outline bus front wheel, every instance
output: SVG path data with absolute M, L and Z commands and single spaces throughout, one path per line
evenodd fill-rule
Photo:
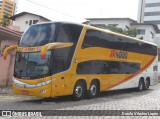
M 75 84 L 72 97 L 72 100 L 76 101 L 80 100 L 84 97 L 85 91 L 85 86 L 84 82 L 80 81 L 79 81 Z

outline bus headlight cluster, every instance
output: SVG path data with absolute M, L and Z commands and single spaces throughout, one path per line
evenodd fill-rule
M 39 94 L 42 94 L 46 92 L 46 89 L 42 89 L 44 90 L 40 90 Z

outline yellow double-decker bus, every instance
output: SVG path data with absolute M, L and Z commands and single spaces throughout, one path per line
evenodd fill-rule
M 38 24 L 30 26 L 26 32 L 23 35 L 18 46 L 17 45 L 11 46 L 5 49 L 3 54 L 4 60 L 6 57 L 8 52 L 12 50 L 16 49 L 16 55 L 14 72 L 13 81 L 13 92 L 16 94 L 32 96 L 45 97 L 52 97 L 59 96 L 72 95 L 72 99 L 77 100 L 82 99 L 86 94 L 89 98 L 93 98 L 97 96 L 99 92 L 103 91 L 112 90 L 132 88 L 137 88 L 138 92 L 149 88 L 149 86 L 157 83 L 157 47 L 155 44 L 140 40 L 130 37 L 109 31 L 86 25 L 72 23 L 62 22 L 54 22 L 52 23 L 46 23 Z

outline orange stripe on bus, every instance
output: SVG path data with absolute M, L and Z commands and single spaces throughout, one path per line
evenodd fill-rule
M 131 79 L 132 78 L 136 76 L 149 67 L 154 60 L 155 60 L 156 56 L 154 56 L 151 61 L 138 71 L 134 74 L 119 82 L 111 86 L 106 89 L 107 90 L 116 86 L 126 81 Z

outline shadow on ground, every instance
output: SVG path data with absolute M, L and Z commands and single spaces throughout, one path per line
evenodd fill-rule
M 79 101 L 72 101 L 70 97 L 70 96 L 57 97 L 51 98 L 33 98 L 32 100 L 32 98 L 28 100 L 23 100 L 19 102 L 22 103 L 26 103 L 30 105 L 30 104 L 37 105 L 41 105 L 41 104 L 46 107 L 51 107 L 52 104 L 53 105 L 55 106 L 52 106 L 52 109 L 59 109 L 70 108 L 76 106 L 90 105 L 92 104 L 108 102 L 116 100 L 122 100 L 128 98 L 132 98 L 134 97 L 147 95 L 153 91 L 153 89 L 149 89 L 145 91 L 139 92 L 138 92 L 134 89 L 126 89 L 128 90 L 123 90 L 111 91 L 101 92 L 98 97 L 94 99 L 90 99 L 84 98 L 83 100 Z

